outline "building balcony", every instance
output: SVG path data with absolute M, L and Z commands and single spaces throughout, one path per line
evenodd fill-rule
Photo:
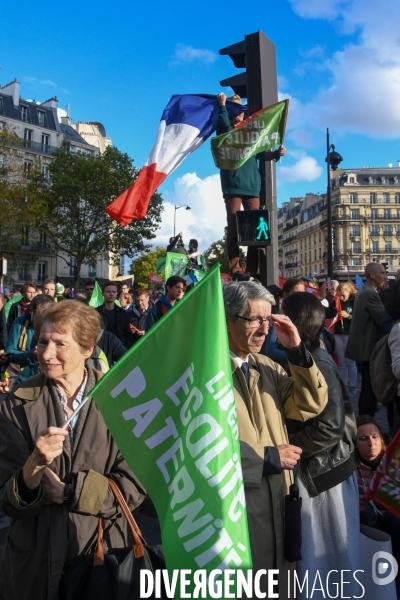
M 296 240 L 298 236 L 297 237 L 297 234 L 291 236 L 285 240 L 282 241 L 282 245 L 286 245 L 290 243 L 291 243 Z
M 288 263 L 284 265 L 285 269 L 287 269 L 294 268 L 298 266 L 298 262 L 291 262 L 293 263 Z
M 296 254 L 298 253 L 297 248 L 296 250 L 292 250 L 288 251 L 285 253 L 285 257 L 288 256 L 292 256 L 290 255 Z
M 17 139 L 19 140 L 14 140 L 10 143 L 15 147 L 25 149 L 26 151 L 43 154 L 50 155 L 54 154 L 59 148 L 52 146 L 29 140 Z

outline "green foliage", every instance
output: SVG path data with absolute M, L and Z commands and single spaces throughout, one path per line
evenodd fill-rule
M 120 255 L 126 255 L 132 258 L 138 253 L 145 251 L 151 247 L 143 241 L 153 239 L 161 219 L 162 199 L 159 194 L 153 194 L 146 218 L 133 220 L 129 226 L 121 227 L 105 213 L 106 206 L 117 197 L 135 181 L 139 172 L 132 164 L 132 159 L 114 147 L 108 147 L 104 154 L 95 156 L 79 152 L 72 154 L 66 145 L 56 155 L 50 166 L 51 185 L 45 196 L 47 210 L 51 218 L 42 220 L 42 224 L 55 249 L 76 260 L 75 275 L 75 286 L 79 282 L 81 266 L 85 263 L 95 266 L 99 254 L 111 253 L 111 260 L 114 265 L 119 265 Z
M 215 264 L 220 263 L 222 273 L 229 273 L 229 262 L 226 243 L 226 240 L 222 239 L 211 244 L 205 253 L 207 264 L 209 269 L 215 265 Z M 246 260 L 246 257 L 243 251 L 240 248 L 240 263 L 244 264 Z
M 19 138 L 13 131 L 3 128 L 0 132 L 0 212 L 1 216 L 0 229 L 0 252 L 9 260 L 9 271 L 13 271 L 23 259 L 27 262 L 31 269 L 41 251 L 35 244 L 30 242 L 29 231 L 34 231 L 38 229 L 39 221 L 45 214 L 46 207 L 43 201 L 43 191 L 47 188 L 41 169 L 40 159 L 29 161 L 29 171 L 24 164 L 24 147 L 28 142 Z
M 166 248 L 157 246 L 156 250 L 145 253 L 140 256 L 132 262 L 129 273 L 135 275 L 135 283 L 140 287 L 146 288 L 151 285 L 153 287 L 155 283 L 150 278 L 150 273 L 156 273 L 156 267 L 157 261 L 160 257 L 164 257 L 166 254 Z M 159 276 L 164 280 L 164 271 Z

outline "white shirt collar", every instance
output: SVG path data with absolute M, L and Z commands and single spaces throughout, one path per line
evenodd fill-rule
M 237 356 L 234 352 L 230 351 L 230 354 L 235 364 L 238 368 L 242 368 L 241 367 L 244 362 L 249 362 L 249 355 L 246 360 L 244 360 Z

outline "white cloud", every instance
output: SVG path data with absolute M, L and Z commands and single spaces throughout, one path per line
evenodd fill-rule
M 187 248 L 189 239 L 193 238 L 197 239 L 201 250 L 207 249 L 211 243 L 223 237 L 226 224 L 225 204 L 222 196 L 219 173 L 202 179 L 198 177 L 196 173 L 188 173 L 175 180 L 173 192 L 163 192 L 164 208 L 161 227 L 158 231 L 156 239 L 151 241 L 153 246 L 159 245 L 166 246 L 174 230 L 174 206 L 189 205 L 192 210 L 187 210 L 183 207 L 176 211 L 176 232 L 182 231 L 185 244 Z
M 337 18 L 339 12 L 348 4 L 350 0 L 289 0 L 292 7 L 293 11 L 303 18 L 312 19 L 323 19 L 332 20 Z
M 299 181 L 313 181 L 319 178 L 322 173 L 322 169 L 314 158 L 307 156 L 303 156 L 292 165 L 288 166 L 281 165 L 277 167 L 277 179 L 278 183 L 289 182 L 291 183 Z
M 215 62 L 218 58 L 217 54 L 211 50 L 202 48 L 195 48 L 192 46 L 184 44 L 176 44 L 175 51 L 172 57 L 172 64 L 181 63 L 188 63 L 199 62 L 207 64 L 211 64 Z
M 311 73 L 313 68 L 325 69 L 329 83 L 317 92 L 314 97 L 303 103 L 293 97 L 290 109 L 288 126 L 292 139 L 303 139 L 306 132 L 311 140 L 313 131 L 318 132 L 329 126 L 337 131 L 366 134 L 376 138 L 387 139 L 400 137 L 400 107 L 398 101 L 400 94 L 400 35 L 398 25 L 400 21 L 400 3 L 396 0 L 336 0 L 326 3 L 315 0 L 290 0 L 294 11 L 304 18 L 338 19 L 344 32 L 359 32 L 357 41 L 346 45 L 323 62 L 307 63 L 307 72 Z

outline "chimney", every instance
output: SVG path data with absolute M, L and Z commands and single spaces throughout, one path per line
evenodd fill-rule
M 1 92 L 6 95 L 11 96 L 12 96 L 14 106 L 19 106 L 20 90 L 20 85 L 19 83 L 15 78 L 14 81 L 7 84 L 1 88 Z
M 397 160 L 397 165 L 400 169 L 400 160 Z

